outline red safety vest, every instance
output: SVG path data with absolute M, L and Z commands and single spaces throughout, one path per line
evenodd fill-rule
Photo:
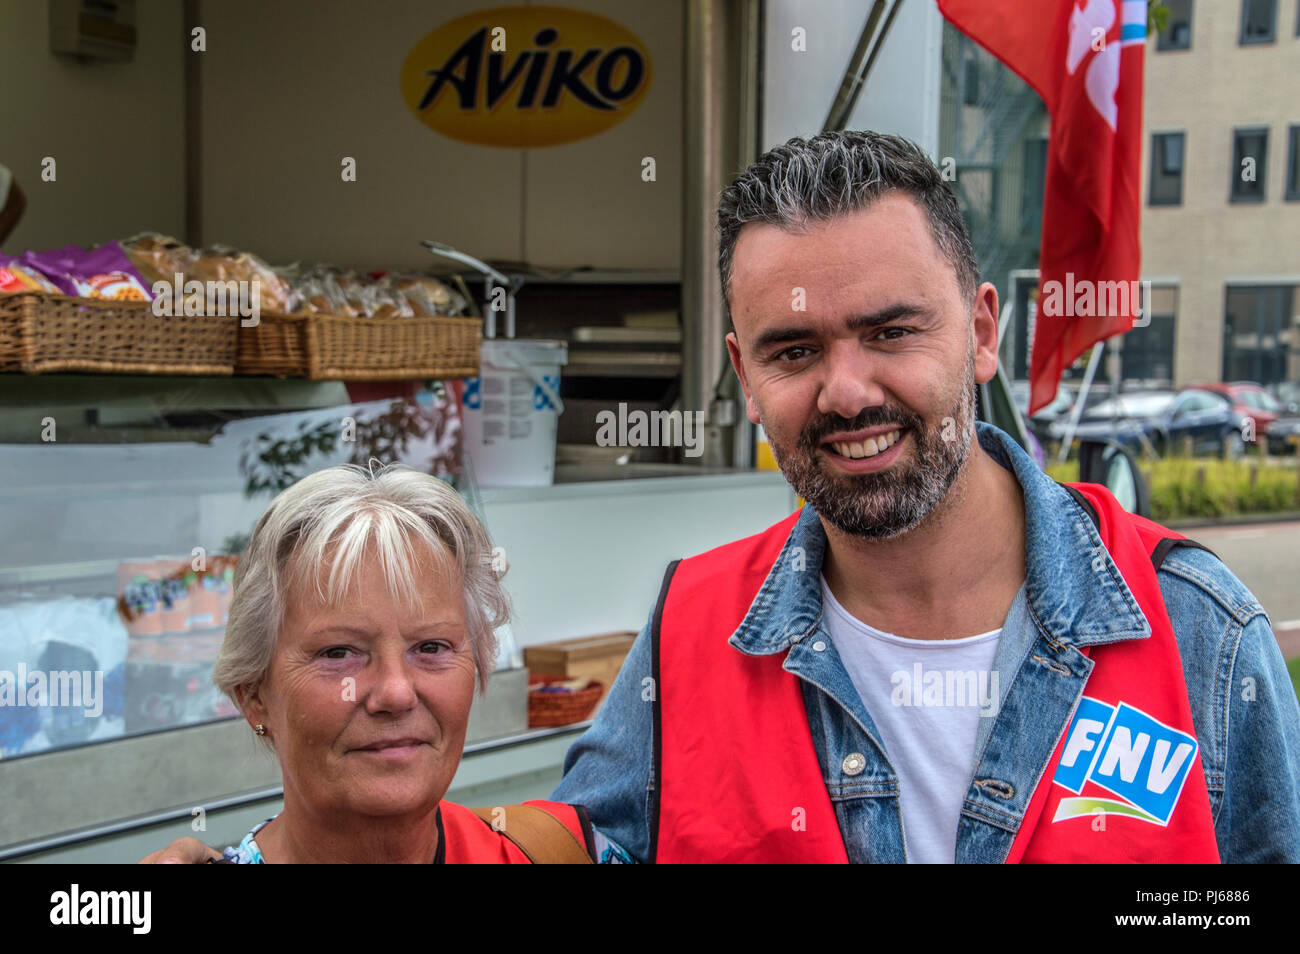
M 443 854 L 445 864 L 530 864 L 529 858 L 511 841 L 468 808 L 444 800 L 440 805 L 445 848 Z M 582 845 L 586 845 L 589 853 L 592 849 L 590 834 L 585 828 L 575 808 L 567 804 L 542 800 L 533 800 L 522 803 L 543 810 L 562 822 Z
M 749 611 L 799 517 L 798 512 L 765 532 L 680 562 L 667 576 L 651 628 L 655 687 L 655 771 L 657 808 L 652 829 L 651 859 L 662 862 L 846 863 L 847 855 L 811 736 L 799 677 L 782 669 L 783 653 L 749 657 L 727 643 Z M 1219 862 L 1217 842 L 1178 649 L 1155 575 L 1168 550 L 1186 539 L 1148 520 L 1127 513 L 1103 486 L 1077 483 L 1066 487 L 1094 516 L 1102 540 L 1151 627 L 1152 636 L 1081 650 L 1096 664 L 1028 806 L 1006 860 L 1010 862 Z

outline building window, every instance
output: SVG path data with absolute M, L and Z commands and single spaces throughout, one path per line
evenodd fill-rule
M 1275 37 L 1277 7 L 1276 0 L 1242 0 L 1241 26 L 1239 40 L 1240 45 L 1274 43 Z
M 1184 156 L 1184 133 L 1156 133 L 1152 137 L 1151 160 L 1149 186 L 1149 206 L 1181 205 Z
M 1289 127 L 1288 142 L 1286 186 L 1285 198 L 1289 201 L 1300 200 L 1300 125 L 1293 125 Z
M 1173 386 L 1174 334 L 1178 295 L 1178 286 L 1159 286 L 1151 288 L 1149 298 L 1143 302 L 1144 314 L 1149 311 L 1152 316 L 1148 324 L 1134 327 L 1123 335 L 1120 353 L 1121 375 L 1127 386 L 1129 382 L 1141 382 L 1142 387 L 1165 388 Z
M 1191 46 L 1192 18 L 1192 0 L 1166 0 L 1165 6 L 1169 11 L 1164 29 L 1158 34 L 1156 49 L 1160 51 L 1189 50 Z
M 1266 192 L 1266 165 L 1268 128 L 1234 129 L 1233 162 L 1231 172 L 1230 201 L 1235 202 L 1264 202 Z
M 1229 285 L 1226 289 L 1226 302 L 1223 377 L 1224 381 L 1252 381 L 1266 386 L 1288 381 L 1288 363 L 1300 353 L 1300 338 L 1297 334 L 1293 309 L 1296 285 Z

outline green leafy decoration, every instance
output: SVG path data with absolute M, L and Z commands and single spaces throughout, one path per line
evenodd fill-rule
M 305 465 L 314 455 L 333 455 L 341 439 L 339 421 L 325 421 L 310 429 L 307 420 L 298 423 L 298 434 L 290 439 L 260 432 L 241 452 L 239 468 L 246 481 L 245 493 L 250 497 L 262 493 L 276 494 L 315 469 Z M 372 458 L 387 463 L 397 460 L 408 452 L 411 440 L 426 438 L 437 429 L 441 416 L 432 416 L 413 401 L 394 400 L 387 411 L 355 422 L 355 438 L 349 458 L 350 463 L 366 466 Z

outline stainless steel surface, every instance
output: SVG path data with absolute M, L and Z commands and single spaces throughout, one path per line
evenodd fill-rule
M 519 274 L 525 275 L 528 285 L 641 284 L 676 284 L 680 282 L 680 273 L 675 270 L 649 269 L 596 269 L 583 267 L 574 269 L 548 269 L 533 265 L 502 263 L 502 267 L 506 267 Z M 444 280 L 457 273 L 466 280 L 477 278 L 474 272 L 439 274 Z
M 659 344 L 680 343 L 682 337 L 680 328 L 600 326 L 596 327 L 578 327 L 570 330 L 570 340 L 575 343 L 610 344 Z
M 709 412 L 714 386 L 725 357 L 726 318 L 720 291 L 717 264 L 716 205 L 719 194 L 739 166 L 740 65 L 745 55 L 752 55 L 746 33 L 738 28 L 745 4 L 723 0 L 688 0 L 685 10 L 686 66 L 683 142 L 684 192 L 682 260 L 682 317 L 683 325 L 681 410 Z M 697 466 L 716 466 L 731 461 L 729 433 L 724 440 L 716 427 L 706 429 L 705 452 L 693 461 Z
M 616 354 L 592 351 L 570 351 L 564 374 L 568 377 L 675 377 L 683 365 L 683 356 L 676 352 L 620 352 Z
M 505 337 L 511 339 L 515 337 L 516 307 L 515 298 L 525 279 L 519 276 L 509 277 L 483 262 L 448 245 L 425 239 L 422 243 L 431 253 L 471 266 L 485 276 L 485 293 L 484 310 L 486 318 L 484 333 L 485 338 L 492 339 L 496 337 L 496 318 L 498 309 L 494 308 L 494 287 L 501 286 L 506 292 L 505 327 Z
M 470 713 L 466 734 L 467 744 L 505 736 L 514 736 L 526 731 L 528 722 L 528 670 L 520 669 L 498 670 L 492 674 L 486 693 L 475 698 Z
M 59 847 L 103 838 L 125 832 L 193 817 L 193 809 L 186 807 L 153 812 L 123 820 L 0 848 L 0 861 L 47 851 Z M 283 794 L 283 786 L 275 786 L 217 799 L 205 800 L 203 810 L 209 814 L 227 809 L 279 797 Z
M 610 447 L 586 444 L 561 443 L 557 445 L 556 458 L 556 465 L 573 464 L 577 465 L 584 464 L 613 465 L 621 466 L 626 465 L 636 448 L 617 446 Z
M 282 777 L 276 758 L 256 743 L 245 721 L 238 718 L 0 760 L 0 790 L 5 810 L 0 811 L 0 845 L 11 845 L 128 822 L 152 807 L 171 806 L 187 812 L 250 791 L 259 791 L 280 784 Z

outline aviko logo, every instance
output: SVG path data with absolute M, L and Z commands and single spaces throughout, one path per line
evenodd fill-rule
M 454 19 L 425 36 L 410 51 L 400 73 L 403 98 L 422 123 L 456 140 L 482 145 L 522 148 L 556 145 L 582 139 L 609 129 L 629 116 L 644 99 L 651 81 L 651 60 L 645 47 L 633 33 L 612 20 L 582 11 L 546 5 L 493 8 Z
M 1122 702 L 1115 706 L 1084 696 L 1069 727 L 1054 782 L 1081 797 L 1062 797 L 1052 822 L 1104 813 L 1126 816 L 1163 826 L 1169 822 L 1199 748 L 1195 737 L 1165 725 L 1139 709 Z M 1087 781 L 1119 797 L 1117 799 L 1080 795 Z

